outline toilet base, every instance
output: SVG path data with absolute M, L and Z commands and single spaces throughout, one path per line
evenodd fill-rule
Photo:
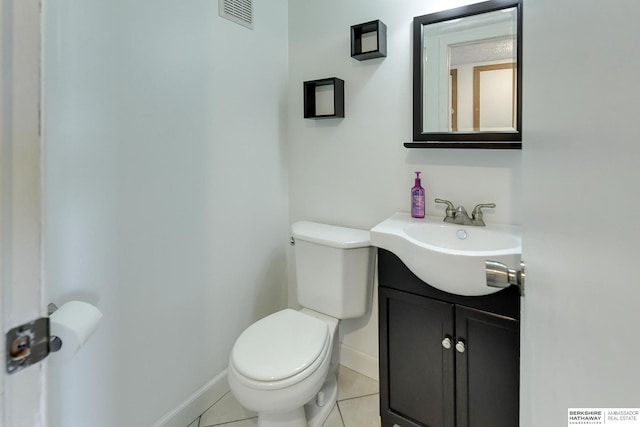
M 307 427 L 307 424 L 305 414 L 304 407 L 300 407 L 288 412 L 262 412 L 258 413 L 258 418 L 257 427 Z
M 336 403 L 337 395 L 337 384 L 336 375 L 332 374 L 327 379 L 318 393 L 314 398 L 303 407 L 284 413 L 280 412 L 276 413 L 272 413 L 266 412 L 258 414 L 258 427 L 321 427 L 329 415 Z
M 317 396 L 305 405 L 305 409 L 308 427 L 321 427 L 324 422 L 327 418 L 335 405 L 337 400 L 337 381 L 335 373 L 332 373 L 327 379 Z M 318 406 L 318 400 L 324 400 L 324 406 Z M 318 398 L 322 394 L 322 399 Z

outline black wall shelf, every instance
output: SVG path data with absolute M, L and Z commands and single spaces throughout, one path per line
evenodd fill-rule
M 446 148 L 463 149 L 467 148 L 480 149 L 522 149 L 522 142 L 406 142 L 402 145 L 407 148 Z
M 344 80 L 334 77 L 311 81 L 307 81 L 303 83 L 304 101 L 304 118 L 311 119 L 345 118 L 344 101 Z M 333 107 L 332 111 L 327 113 L 318 111 L 317 96 L 318 90 L 325 90 L 329 90 L 333 89 Z
M 386 37 L 387 28 L 385 24 L 379 20 L 369 22 L 351 26 L 351 56 L 359 61 L 375 58 L 387 56 L 387 35 Z M 374 36 L 375 34 L 376 49 L 369 49 L 369 43 L 363 43 L 363 37 Z M 367 50 L 363 50 L 363 44 L 365 44 L 364 49 Z

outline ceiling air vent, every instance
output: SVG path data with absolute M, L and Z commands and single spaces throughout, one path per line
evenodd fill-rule
M 253 8 L 252 4 L 253 0 L 219 0 L 219 15 L 222 17 L 246 27 L 253 30 Z

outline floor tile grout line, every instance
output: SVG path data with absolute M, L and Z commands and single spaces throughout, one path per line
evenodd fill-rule
M 364 397 L 366 397 L 378 395 L 381 394 L 378 392 L 373 393 L 365 394 L 348 398 L 341 399 L 336 402 L 340 402 L 347 401 L 357 399 Z
M 241 421 L 245 421 L 258 418 L 255 416 L 252 417 L 242 418 L 228 421 L 220 423 L 200 426 L 198 427 L 214 427 L 227 425 L 232 423 L 236 423 Z
M 225 393 L 211 405 L 203 411 L 203 413 L 198 417 L 199 419 L 198 427 L 211 427 L 209 426 L 201 426 L 200 423 L 202 419 L 202 415 L 204 414 L 211 409 L 217 404 L 226 396 L 232 391 L 228 391 Z
M 250 417 L 248 418 L 244 418 L 232 420 L 220 423 L 206 425 L 201 427 L 215 427 L 222 426 L 243 421 L 251 420 L 258 417 Z
M 339 404 L 338 400 L 336 403 L 336 407 L 338 410 L 339 415 L 341 420 L 341 423 L 343 427 L 346 427 L 345 424 L 344 418 L 342 414 Z

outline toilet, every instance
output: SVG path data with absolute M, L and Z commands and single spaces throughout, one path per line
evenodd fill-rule
M 227 374 L 230 389 L 239 403 L 247 409 L 258 412 L 258 427 L 320 427 L 331 411 L 336 401 L 337 389 L 336 375 L 339 345 L 338 326 L 340 320 L 360 317 L 367 313 L 371 305 L 373 285 L 374 248 L 370 246 L 370 236 L 368 231 L 304 221 L 292 224 L 295 250 L 298 302 L 303 307 L 300 311 L 285 309 L 263 318 L 246 329 L 237 339 L 231 353 Z

